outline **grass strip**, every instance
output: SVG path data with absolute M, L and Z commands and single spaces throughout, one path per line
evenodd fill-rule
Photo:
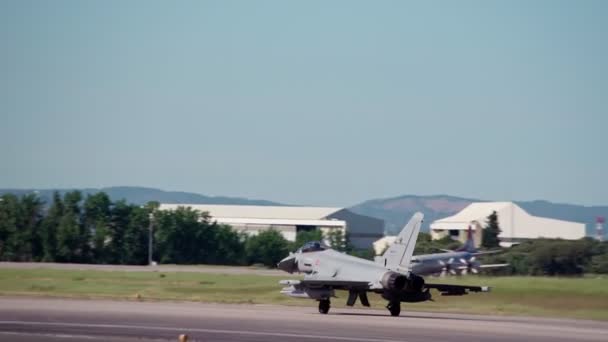
M 265 275 L 179 272 L 138 272 L 82 270 L 34 269 L 0 269 L 0 295 L 21 296 L 33 296 L 153 301 L 171 300 L 176 301 L 187 301 L 315 306 L 315 301 L 291 298 L 280 294 L 278 280 L 292 278 L 293 276 L 278 277 Z M 488 314 L 537 316 L 608 320 L 608 276 L 589 276 L 578 278 L 532 277 L 495 277 L 469 276 L 465 277 L 434 278 L 427 277 L 427 282 L 460 284 L 475 284 L 493 286 L 492 292 L 458 297 L 443 297 L 434 292 L 434 302 L 403 304 L 404 310 L 410 310 Z M 333 300 L 333 307 L 345 306 L 347 294 L 338 290 L 337 298 Z M 373 308 L 383 308 L 387 303 L 377 295 L 370 295 Z

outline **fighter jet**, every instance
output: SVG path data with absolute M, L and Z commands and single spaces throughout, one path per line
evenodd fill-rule
M 317 241 L 307 243 L 299 249 L 279 262 L 278 268 L 289 273 L 304 273 L 304 280 L 283 280 L 279 283 L 286 286 L 280 293 L 293 297 L 314 299 L 319 302 L 318 309 L 321 314 L 327 314 L 330 309 L 330 298 L 335 297 L 335 290 L 348 290 L 347 306 L 353 306 L 358 298 L 363 306 L 370 306 L 367 293 L 372 292 L 379 294 L 388 301 L 387 308 L 392 316 L 399 316 L 401 309 L 401 302 L 420 302 L 431 300 L 430 289 L 437 289 L 442 295 L 459 296 L 474 292 L 489 292 L 489 287 L 435 284 L 426 283 L 422 277 L 410 271 L 410 263 L 423 217 L 423 213 L 416 213 L 398 236 L 395 243 L 391 245 L 383 256 L 382 264 L 355 257 L 336 251 Z
M 464 245 L 460 248 L 456 250 L 445 250 L 441 253 L 428 254 L 413 256 L 411 263 L 411 271 L 418 275 L 464 275 L 471 273 L 477 274 L 481 269 L 486 268 L 504 267 L 510 264 L 483 264 L 478 261 L 477 257 L 482 255 L 500 253 L 502 250 L 487 251 L 481 252 L 477 250 L 475 246 L 470 225 L 467 233 L 467 239 Z M 377 259 L 381 261 L 381 257 Z

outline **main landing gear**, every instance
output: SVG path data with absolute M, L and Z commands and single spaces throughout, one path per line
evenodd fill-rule
M 319 313 L 323 314 L 327 314 L 329 312 L 330 306 L 330 300 L 328 299 L 321 299 L 323 300 L 319 300 L 319 304 L 318 309 L 319 307 Z
M 387 308 L 392 316 L 399 316 L 401 311 L 400 302 L 398 301 L 391 301 L 387 306 Z

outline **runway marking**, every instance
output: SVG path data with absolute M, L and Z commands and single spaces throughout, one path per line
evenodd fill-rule
M 109 341 L 107 339 L 114 340 L 118 339 L 123 340 L 128 340 L 141 341 L 141 338 L 135 337 L 119 337 L 97 336 L 78 334 L 69 334 L 57 333 L 57 334 L 37 332 L 27 332 L 5 331 L 0 331 L 0 335 L 19 336 L 37 336 L 51 338 L 74 339 L 80 339 Z M 167 339 L 158 338 L 145 338 L 146 341 L 167 341 Z
M 59 334 L 44 333 L 26 332 L 4 331 L 0 331 L 0 335 L 4 335 L 25 336 L 34 336 L 55 337 L 62 338 L 85 339 L 96 340 L 103 339 L 107 338 L 102 336 L 98 337 L 87 335 L 65 334 L 57 333 Z
M 347 341 L 360 341 L 383 342 L 404 342 L 404 340 L 389 340 L 385 339 L 363 338 L 325 335 L 312 335 L 308 334 L 304 335 L 289 333 L 263 332 L 243 330 L 231 330 L 215 329 L 193 328 L 165 327 L 141 325 L 128 325 L 106 324 L 65 323 L 55 322 L 16 321 L 0 321 L 0 325 L 19 325 L 34 326 L 32 325 L 43 326 L 70 327 L 91 328 L 126 329 L 142 329 L 164 331 L 179 331 L 207 333 L 245 335 L 264 336 L 311 339 L 325 340 L 329 339 Z

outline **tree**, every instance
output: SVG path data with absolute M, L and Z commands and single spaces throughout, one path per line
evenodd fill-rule
M 499 240 L 498 236 L 501 232 L 498 222 L 498 217 L 496 211 L 493 211 L 487 218 L 487 224 L 482 233 L 482 246 L 486 248 L 494 248 L 499 247 Z
M 16 251 L 18 260 L 27 261 L 40 260 L 43 256 L 43 251 L 41 231 L 42 213 L 43 203 L 36 193 L 31 193 L 22 196 L 19 202 L 19 210 L 17 214 L 17 234 L 16 238 L 18 242 L 17 250 Z
M 590 269 L 590 264 L 594 257 L 594 246 L 598 243 L 590 238 L 585 238 L 575 241 L 541 239 L 534 242 L 537 246 L 529 255 L 530 271 L 532 274 L 555 275 L 571 275 L 582 274 L 585 270 L 585 268 Z
M 0 260 L 15 260 L 17 257 L 17 250 L 19 242 L 17 238 L 17 232 L 18 228 L 17 226 L 19 207 L 19 202 L 17 197 L 11 194 L 7 194 L 0 197 Z
M 443 238 L 436 240 L 432 240 L 430 234 L 421 232 L 418 237 L 414 253 L 415 255 L 420 254 L 424 254 L 437 253 L 443 250 L 454 250 L 459 248 L 462 244 L 458 241 L 454 240 L 449 236 L 444 236 Z
M 63 199 L 64 207 L 64 212 L 59 222 L 57 229 L 57 261 L 64 262 L 84 262 L 88 261 L 88 254 L 90 250 L 88 233 L 81 224 L 80 210 L 80 203 L 82 199 L 82 194 L 78 191 L 73 191 L 65 194 Z
M 348 240 L 344 233 L 342 229 L 333 229 L 328 232 L 327 237 L 331 248 L 338 251 L 345 252 L 349 250 Z
M 235 231 L 228 225 L 213 225 L 213 229 L 215 233 L 215 242 L 216 246 L 214 258 L 207 261 L 215 264 L 236 265 L 241 265 L 245 263 L 245 245 L 244 247 L 245 236 Z
M 56 190 L 53 195 L 53 201 L 48 211 L 41 224 L 41 235 L 43 250 L 43 260 L 49 262 L 55 261 L 57 256 L 57 232 L 60 220 L 64 214 L 64 207 L 62 199 L 59 193 Z
M 210 216 L 190 208 L 179 207 L 175 210 L 167 211 L 156 211 L 154 217 L 154 224 L 155 228 L 154 235 L 156 243 L 156 247 L 155 254 L 162 263 L 168 262 L 189 264 L 204 263 L 217 259 L 217 244 L 215 231 L 217 228 L 216 224 L 210 222 Z
M 189 208 L 180 207 L 175 210 L 169 211 L 156 211 L 154 219 L 155 224 L 154 237 L 156 244 L 155 254 L 158 254 L 156 259 L 162 263 L 193 263 L 194 256 L 193 245 L 196 241 L 196 232 L 199 226 L 198 224 L 199 214 Z M 198 247 L 203 249 L 203 246 Z
M 87 236 L 92 237 L 92 253 L 91 257 L 94 263 L 103 263 L 116 262 L 118 256 L 108 247 L 117 233 L 110 230 L 110 210 L 111 202 L 107 194 L 100 192 L 92 195 L 88 195 L 84 202 L 83 223 L 83 233 Z M 116 227 L 120 233 L 124 226 Z
M 289 245 L 281 233 L 274 229 L 270 229 L 258 233 L 257 235 L 249 237 L 245 244 L 245 248 L 248 264 L 260 263 L 270 267 L 274 267 L 283 258 L 289 253 Z
M 592 257 L 589 269 L 590 272 L 601 274 L 608 274 L 608 253 L 603 254 L 597 255 Z
M 118 245 L 113 239 L 112 243 L 113 249 L 116 248 L 116 253 L 120 256 L 117 262 L 124 264 L 147 264 L 148 260 L 148 232 L 150 220 L 150 212 L 148 208 L 143 208 L 132 205 L 127 207 L 130 208 L 128 217 L 125 221 L 124 215 L 126 212 L 125 203 L 121 201 L 114 206 L 113 213 L 113 224 L 118 226 L 126 224 L 122 238 L 122 244 Z
M 232 230 L 229 226 L 221 225 L 211 221 L 211 217 L 205 212 L 201 212 L 188 208 L 180 207 L 175 210 L 159 211 L 154 212 L 154 221 L 155 259 L 163 263 L 204 264 L 244 264 L 245 256 L 243 242 L 244 238 L 238 233 Z
M 484 257 L 484 263 L 508 263 L 509 267 L 490 269 L 484 271 L 494 275 L 509 275 L 513 274 L 534 275 L 579 275 L 585 273 L 602 273 L 602 258 L 608 254 L 602 247 L 602 243 L 589 238 L 585 238 L 574 241 L 554 239 L 538 239 L 525 241 L 518 245 L 507 249 L 502 253 Z
M 57 230 L 57 251 L 56 260 L 60 262 L 82 262 L 82 256 L 80 228 L 79 221 L 75 213 L 69 211 L 61 217 Z

